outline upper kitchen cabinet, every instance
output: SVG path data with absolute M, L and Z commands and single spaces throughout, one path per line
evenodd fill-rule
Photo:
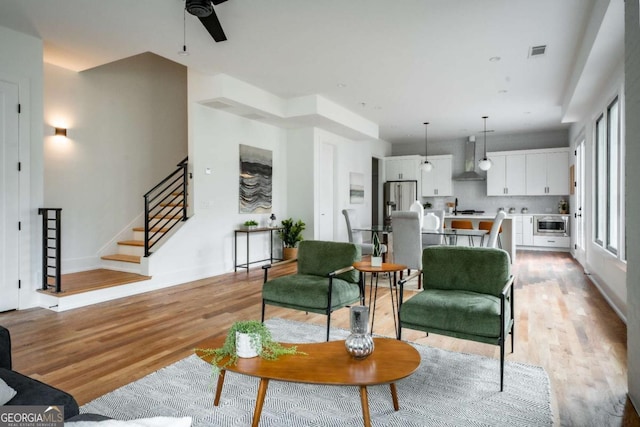
M 444 196 L 453 196 L 452 175 L 452 155 L 439 155 L 437 156 L 428 156 L 428 160 L 433 164 L 433 168 L 430 172 L 421 171 L 421 193 L 423 197 Z
M 513 196 L 520 195 L 526 195 L 526 175 L 525 171 L 526 163 L 526 155 L 518 152 L 496 152 L 492 153 L 487 153 L 487 157 L 491 160 L 492 164 L 491 168 L 487 172 L 487 196 L 502 196 L 509 195 Z
M 412 155 L 410 156 L 399 156 L 387 157 L 384 159 L 385 171 L 385 181 L 400 180 L 419 180 L 419 167 L 422 160 L 422 157 L 418 155 Z
M 528 195 L 569 195 L 569 148 L 559 148 L 561 149 L 537 150 L 533 150 L 526 154 L 526 189 Z

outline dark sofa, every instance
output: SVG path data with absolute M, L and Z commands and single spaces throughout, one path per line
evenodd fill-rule
M 79 414 L 79 408 L 77 403 L 73 396 L 63 391 L 31 378 L 12 370 L 11 341 L 9 330 L 0 325 L 0 377 L 12 388 L 18 393 L 5 405 L 55 405 L 64 406 L 64 414 L 66 420 Z

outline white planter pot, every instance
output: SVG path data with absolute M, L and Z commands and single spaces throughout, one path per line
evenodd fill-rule
M 371 259 L 371 266 L 374 267 L 381 267 L 382 265 L 382 257 L 376 257 L 372 256 Z
M 261 336 L 255 335 L 255 348 L 252 344 L 252 335 L 244 333 L 236 332 L 236 353 L 238 357 L 243 358 L 250 358 L 257 357 L 262 347 L 260 337 Z

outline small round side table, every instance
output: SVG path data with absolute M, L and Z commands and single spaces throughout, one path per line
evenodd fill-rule
M 384 263 L 379 267 L 372 266 L 370 262 L 365 261 L 354 262 L 353 267 L 359 271 L 363 292 L 366 281 L 366 273 L 370 273 L 370 281 L 369 304 L 371 308 L 371 322 L 370 333 L 373 334 L 373 330 L 375 318 L 375 313 L 378 285 L 378 280 L 381 273 L 388 273 L 389 281 L 389 285 L 392 307 L 392 312 L 395 331 L 397 337 L 399 326 L 399 315 L 398 308 L 399 302 L 396 286 L 395 293 L 395 302 L 394 299 L 394 286 L 396 282 L 396 274 L 407 269 L 406 265 L 390 263 Z M 373 279 L 375 276 L 375 287 Z

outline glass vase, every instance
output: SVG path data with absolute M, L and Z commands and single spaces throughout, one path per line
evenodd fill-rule
M 363 359 L 369 356 L 374 351 L 374 343 L 372 338 L 368 331 L 368 316 L 369 312 L 367 306 L 352 306 L 350 310 L 350 319 L 351 333 L 347 338 L 345 342 L 345 346 L 348 353 L 355 359 Z

